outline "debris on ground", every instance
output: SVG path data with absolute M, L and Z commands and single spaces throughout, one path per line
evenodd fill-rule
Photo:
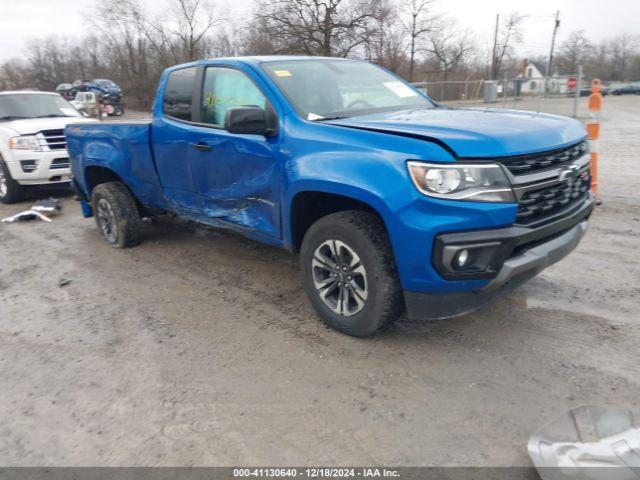
M 46 222 L 52 222 L 52 220 L 46 216 L 37 211 L 32 210 L 28 210 L 19 213 L 13 216 L 2 219 L 2 223 L 11 223 L 17 221 L 27 221 L 34 220 L 38 218 Z
M 63 205 L 61 200 L 51 197 L 50 198 L 41 200 L 32 205 L 31 209 L 38 212 L 45 213 L 49 216 L 56 216 L 62 213 L 62 209 Z
M 38 219 L 47 222 L 53 222 L 49 217 L 59 215 L 62 211 L 62 204 L 61 200 L 57 199 L 51 197 L 51 198 L 38 201 L 32 205 L 30 209 L 9 217 L 2 219 L 2 223 L 11 223 L 17 221 L 28 221 Z
M 582 406 L 571 410 L 544 427 L 531 437 L 528 446 L 529 455 L 543 480 L 560 480 L 578 478 L 587 480 L 607 478 L 623 480 L 637 480 L 640 476 L 640 429 L 635 425 L 632 412 L 624 407 Z
M 72 283 L 73 280 L 68 278 L 61 278 L 59 281 L 58 286 L 60 287 L 64 287 Z

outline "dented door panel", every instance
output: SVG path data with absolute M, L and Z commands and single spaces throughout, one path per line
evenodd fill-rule
M 204 217 L 220 219 L 274 238 L 280 238 L 280 217 L 278 203 L 280 171 L 275 159 L 274 151 L 276 140 L 257 135 L 233 135 L 221 129 L 202 127 L 194 127 L 191 135 L 194 142 L 210 147 L 210 150 L 191 149 L 188 157 L 195 188 L 200 194 Z

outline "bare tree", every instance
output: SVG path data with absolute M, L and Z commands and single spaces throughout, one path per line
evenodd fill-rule
M 173 18 L 176 18 L 175 27 L 169 27 L 169 31 L 178 39 L 182 50 L 185 61 L 191 61 L 196 60 L 204 49 L 202 47 L 207 34 L 215 27 L 221 24 L 221 19 L 215 16 L 211 7 L 208 3 L 201 0 L 173 0 L 173 5 L 171 11 Z
M 271 26 L 268 18 L 259 16 L 255 16 L 250 22 L 244 33 L 244 40 L 242 43 L 241 52 L 245 55 L 266 55 L 275 53 L 280 49 L 276 45 L 269 31 Z
M 102 46 L 103 51 L 110 61 L 111 76 L 119 79 L 126 92 L 140 105 L 149 105 L 152 99 L 153 85 L 162 68 L 155 59 L 162 57 L 158 53 L 163 51 L 163 40 L 151 32 L 147 14 L 142 8 L 138 0 L 104 0 L 96 4 L 93 15 L 87 18 L 91 27 Z
M 338 56 L 346 57 L 366 41 L 366 34 L 369 20 L 373 15 L 366 9 L 366 5 L 344 0 L 260 0 L 258 5 L 255 17 L 265 28 L 275 49 L 274 53 L 301 53 L 309 55 Z
M 425 50 L 431 54 L 437 62 L 443 74 L 443 81 L 447 80 L 450 72 L 464 62 L 473 49 L 468 32 L 465 31 L 459 32 L 455 20 L 448 18 L 441 18 L 434 27 L 428 34 L 428 43 Z
M 13 90 L 27 87 L 26 78 L 30 73 L 26 65 L 21 61 L 17 59 L 10 59 L 2 64 L 0 68 L 0 90 Z
M 387 47 L 387 43 L 393 32 L 397 26 L 398 15 L 395 6 L 388 0 L 371 0 L 366 8 L 371 14 L 369 25 L 366 32 L 366 38 L 364 44 L 365 58 L 381 65 L 385 65 L 385 54 Z
M 211 58 L 222 57 L 230 57 L 238 55 L 240 42 L 238 40 L 237 33 L 233 28 L 229 27 L 229 28 L 220 29 L 212 36 L 207 49 L 206 56 Z
M 215 36 L 220 19 L 214 15 L 210 5 L 204 0 L 169 0 L 168 8 L 156 16 L 151 16 L 143 7 L 140 0 L 100 0 L 88 20 L 96 34 L 96 42 L 108 57 L 112 76 L 118 78 L 128 95 L 134 98 L 138 104 L 150 105 L 157 81 L 163 69 L 171 65 L 191 61 L 204 56 L 216 46 L 221 47 L 223 39 Z M 225 52 L 230 53 L 230 46 L 226 45 Z
M 561 44 L 559 54 L 557 58 L 557 65 L 566 71 L 573 73 L 577 72 L 579 65 L 584 65 L 587 59 L 591 54 L 593 46 L 586 37 L 583 30 L 579 30 L 571 33 L 566 41 Z
M 360 0 L 258 0 L 259 9 L 245 22 L 219 22 L 222 17 L 214 15 L 208 0 L 166 0 L 168 7 L 154 15 L 145 10 L 143 0 L 98 0 L 90 13 L 88 34 L 79 38 L 53 37 L 33 39 L 20 59 L 11 59 L 0 64 L 0 89 L 34 88 L 51 91 L 59 83 L 71 82 L 77 79 L 111 78 L 123 87 L 129 106 L 140 108 L 149 107 L 161 72 L 168 66 L 198 58 L 245 54 L 299 53 L 315 55 L 349 56 L 369 59 L 411 80 L 419 69 L 430 79 L 464 79 L 486 75 L 486 60 L 478 58 L 472 36 L 460 31 L 452 20 L 441 19 L 434 13 L 433 0 Z M 559 61 L 563 61 L 566 69 L 574 70 L 577 63 L 584 63 L 586 75 L 607 80 L 640 80 L 640 37 L 625 34 L 597 43 L 592 49 L 584 32 L 574 32 L 560 49 Z M 521 40 L 522 15 L 513 14 L 499 25 L 495 52 L 490 67 L 492 76 L 516 63 L 512 49 Z
M 631 72 L 632 58 L 637 53 L 640 42 L 640 37 L 629 34 L 621 34 L 608 41 L 606 45 L 609 54 L 610 62 L 611 76 L 616 80 L 631 80 L 632 74 Z
M 384 49 L 384 55 L 382 65 L 395 73 L 404 75 L 406 72 L 406 66 L 408 63 L 408 59 L 406 53 L 405 38 L 401 31 L 394 29 L 387 34 Z
M 437 17 L 433 12 L 433 5 L 435 0 L 404 0 L 403 10 L 404 24 L 404 28 L 409 40 L 409 72 L 408 76 L 411 83 L 414 79 L 414 73 L 416 61 L 416 56 L 420 47 L 420 43 L 426 34 L 430 32 Z
M 505 58 L 509 58 L 513 53 L 514 45 L 522 41 L 522 28 L 525 17 L 516 12 L 512 12 L 502 26 L 497 25 L 498 33 L 494 47 L 492 56 L 490 73 L 492 79 L 497 78 L 499 72 L 503 65 Z

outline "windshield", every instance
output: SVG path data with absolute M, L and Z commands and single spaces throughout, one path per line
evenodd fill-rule
M 388 111 L 418 108 L 434 108 L 433 104 L 408 84 L 380 68 L 365 62 L 342 60 L 313 59 L 263 63 L 262 67 L 303 117 L 309 120 L 318 120 L 338 118 Z
M 7 121 L 19 119 L 45 118 L 52 117 L 81 117 L 81 115 L 72 105 L 59 95 L 37 94 L 5 94 L 0 96 L 0 121 Z

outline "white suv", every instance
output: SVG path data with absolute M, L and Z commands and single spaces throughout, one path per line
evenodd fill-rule
M 0 91 L 0 202 L 13 203 L 22 200 L 25 188 L 34 185 L 46 185 L 66 183 L 70 182 L 70 168 L 64 133 L 64 128 L 68 124 L 80 121 L 94 121 L 85 118 L 66 100 L 57 93 L 28 91 Z

